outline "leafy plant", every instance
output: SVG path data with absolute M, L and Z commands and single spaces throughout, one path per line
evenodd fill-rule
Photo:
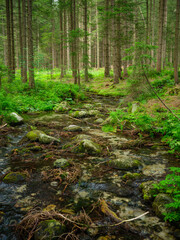
M 176 167 L 171 167 L 170 169 L 172 173 L 167 175 L 166 178 L 157 184 L 155 184 L 155 186 L 158 190 L 158 191 L 169 194 L 172 197 L 173 201 L 174 202 L 165 205 L 165 207 L 169 209 L 168 213 L 164 214 L 165 216 L 165 220 L 174 221 L 179 221 L 180 219 L 180 168 Z

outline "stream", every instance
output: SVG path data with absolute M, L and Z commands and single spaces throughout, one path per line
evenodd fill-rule
M 169 155 L 164 147 L 155 139 L 152 144 L 146 144 L 141 146 L 131 144 L 138 140 L 128 135 L 123 135 L 122 133 L 104 132 L 101 129 L 101 124 L 108 116 L 108 112 L 115 110 L 118 105 L 118 99 L 107 97 L 102 97 L 93 95 L 85 102 L 72 105 L 70 111 L 45 113 L 34 113 L 24 114 L 24 124 L 12 127 L 5 127 L 1 129 L 0 170 L 0 240 L 17 240 L 22 239 L 26 240 L 28 235 L 27 231 L 17 231 L 16 227 L 24 217 L 27 214 L 34 209 L 41 210 L 45 209 L 54 210 L 63 214 L 68 217 L 75 216 L 84 211 L 88 214 L 94 224 L 99 226 L 106 225 L 95 230 L 90 229 L 78 229 L 73 233 L 77 238 L 70 236 L 66 239 L 95 240 L 109 240 L 113 239 L 122 240 L 138 240 L 143 239 L 148 240 L 173 240 L 178 239 L 173 233 L 179 227 L 166 223 L 157 216 L 152 208 L 152 201 L 145 201 L 140 187 L 141 183 L 160 180 L 164 178 L 169 168 L 173 163 L 173 156 Z M 126 225 L 120 226 L 109 227 L 115 223 L 111 217 L 103 213 L 98 205 L 99 199 L 103 199 L 109 207 L 119 218 L 123 220 L 135 218 L 149 211 L 149 213 L 138 219 L 130 222 Z M 57 142 L 46 143 L 38 141 L 30 141 L 26 136 L 27 133 L 34 130 L 40 130 L 48 135 L 61 140 Z M 78 142 L 74 140 L 78 138 L 94 142 L 100 146 L 100 152 L 95 153 L 94 150 L 77 149 Z M 24 173 L 26 177 L 22 181 L 12 182 L 8 183 L 2 180 L 5 175 L 10 172 L 17 172 Z M 113 161 L 117 159 L 124 163 L 133 163 L 133 165 L 119 167 L 118 163 Z M 71 127 L 66 129 L 66 127 L 76 125 L 76 130 Z M 37 240 L 42 238 L 35 236 L 31 238 Z M 73 230 L 68 226 L 67 231 Z M 59 162 L 64 164 L 59 167 Z M 60 239 L 65 239 L 66 234 Z

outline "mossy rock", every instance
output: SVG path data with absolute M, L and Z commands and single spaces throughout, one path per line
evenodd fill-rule
M 81 110 L 83 111 L 76 111 L 72 113 L 71 114 L 72 117 L 79 118 L 85 118 L 89 116 L 89 115 L 88 111 Z
M 111 167 L 123 170 L 136 169 L 140 167 L 141 165 L 141 164 L 138 160 L 132 159 L 128 157 L 124 156 L 124 157 L 118 159 L 110 160 L 109 162 L 109 166 L 111 166 Z
M 70 110 L 70 104 L 69 106 L 68 102 L 64 101 L 63 102 L 56 104 L 54 108 L 52 109 L 56 112 L 66 112 Z
M 88 114 L 90 115 L 88 116 L 95 116 L 99 114 L 99 111 L 97 110 L 89 110 Z
M 40 133 L 39 138 L 39 142 L 41 143 L 48 144 L 52 142 L 59 142 L 60 144 L 60 139 L 55 138 L 45 134 L 46 133 Z
M 158 193 L 158 191 L 155 187 L 155 186 L 153 185 L 158 183 L 155 181 L 149 181 L 141 183 L 140 187 L 142 190 L 143 195 L 143 199 L 146 201 L 151 201 L 154 197 L 154 195 Z
M 82 132 L 82 128 L 80 126 L 74 125 L 69 125 L 69 126 L 64 128 L 63 130 L 73 132 Z
M 24 122 L 23 118 L 21 116 L 14 112 L 10 113 L 10 114 L 6 116 L 6 120 L 8 123 L 9 124 L 13 126 L 21 124 Z
M 35 232 L 34 237 L 35 240 L 54 240 L 58 239 L 60 235 L 61 235 L 65 232 L 66 228 L 64 224 L 61 223 L 56 220 L 52 219 L 53 220 L 45 220 L 39 223 L 37 227 L 38 231 Z
M 3 182 L 8 183 L 18 183 L 24 181 L 26 178 L 26 174 L 25 174 L 18 172 L 10 172 L 10 173 L 6 175 L 3 179 Z
M 168 194 L 160 193 L 156 196 L 156 197 L 154 201 L 152 207 L 153 205 L 153 209 L 158 217 L 163 218 L 165 214 L 169 213 L 172 210 L 170 209 L 165 207 L 165 205 L 173 202 L 173 200 Z
M 76 146 L 75 147 L 73 151 L 77 153 L 88 153 L 90 155 L 99 155 L 102 151 L 102 149 L 100 145 L 92 141 L 92 140 L 85 139 L 83 140 Z
M 70 165 L 68 161 L 68 160 L 61 158 L 62 159 L 57 159 L 53 164 L 55 168 L 60 168 L 64 169 Z
M 42 131 L 38 130 L 33 130 L 29 132 L 26 134 L 26 136 L 27 138 L 32 141 L 35 141 L 39 139 L 40 134 L 46 134 Z
M 131 173 L 130 172 L 126 173 L 125 175 L 123 175 L 122 179 L 125 180 L 132 180 L 130 181 L 140 179 L 144 176 L 140 173 Z

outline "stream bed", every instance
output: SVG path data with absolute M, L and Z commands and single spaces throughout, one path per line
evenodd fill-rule
M 31 228 L 25 220 L 18 229 L 17 227 L 21 220 L 30 213 L 42 217 L 43 211 L 47 212 L 60 213 L 69 219 L 82 218 L 81 222 L 88 222 L 99 226 L 99 228 L 87 227 L 77 228 L 66 221 L 62 221 L 67 226 L 60 239 L 101 240 L 135 240 L 145 239 L 160 240 L 171 240 L 180 239 L 173 233 L 179 231 L 179 227 L 165 222 L 156 215 L 152 207 L 151 199 L 143 199 L 141 184 L 150 181 L 154 182 L 163 179 L 172 163 L 177 165 L 172 156 L 168 155 L 164 147 L 156 140 L 150 145 L 133 145 L 137 138 L 125 136 L 120 133 L 105 132 L 101 131 L 101 125 L 108 116 L 108 112 L 115 110 L 118 105 L 118 100 L 113 98 L 93 96 L 82 104 L 71 105 L 71 109 L 62 112 L 24 114 L 25 124 L 13 127 L 5 127 L 1 129 L 0 170 L 0 240 L 7 240 L 32 239 L 36 240 L 47 239 L 59 239 L 48 235 L 44 238 L 37 234 L 32 235 L 32 238 L 28 238 Z M 47 135 L 53 137 L 54 141 L 46 143 L 37 138 L 32 140 L 27 138 L 26 133 L 40 130 Z M 7 182 L 3 180 L 10 172 L 23 174 L 23 176 L 18 176 L 18 180 Z M 142 218 L 117 226 L 109 226 L 117 224 L 116 218 L 123 220 L 135 218 L 143 214 Z M 109 214 L 103 211 L 99 203 L 102 199 L 107 205 Z M 37 230 L 41 221 L 37 218 Z M 115 212 L 114 219 L 111 217 Z

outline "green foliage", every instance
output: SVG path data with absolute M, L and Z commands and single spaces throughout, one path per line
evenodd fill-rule
M 141 132 L 145 132 L 151 134 L 149 135 L 153 137 L 155 134 L 160 133 L 162 136 L 162 142 L 164 142 L 169 145 L 171 150 L 169 151 L 170 153 L 179 152 L 180 150 L 180 123 L 178 119 L 170 113 L 165 111 L 166 112 L 156 112 L 154 117 L 153 117 L 146 113 L 143 109 L 139 109 L 138 112 L 133 113 L 129 113 L 122 110 L 118 110 L 110 113 L 111 119 L 111 124 L 112 126 L 116 125 L 122 130 L 124 129 L 122 128 L 132 129 L 133 127 L 134 126 L 138 128 Z M 108 125 L 108 129 L 106 126 L 106 131 L 111 128 Z
M 76 99 L 84 99 L 85 97 L 83 93 L 77 85 L 63 84 L 59 82 L 47 81 L 48 82 L 40 81 L 36 81 L 36 89 L 29 89 L 28 84 L 22 84 L 20 80 L 16 79 L 13 83 L 9 84 L 4 84 L 0 92 L 0 114 L 5 114 L 11 111 L 21 112 L 34 111 L 48 111 L 52 110 L 56 103 L 60 102 L 64 100 L 71 102 Z
M 176 167 L 171 167 L 170 169 L 172 173 L 167 175 L 166 178 L 154 186 L 159 190 L 159 191 L 165 193 L 170 194 L 173 200 L 173 202 L 165 205 L 165 207 L 169 209 L 168 213 L 165 214 L 165 220 L 174 221 L 180 221 L 180 168 Z

